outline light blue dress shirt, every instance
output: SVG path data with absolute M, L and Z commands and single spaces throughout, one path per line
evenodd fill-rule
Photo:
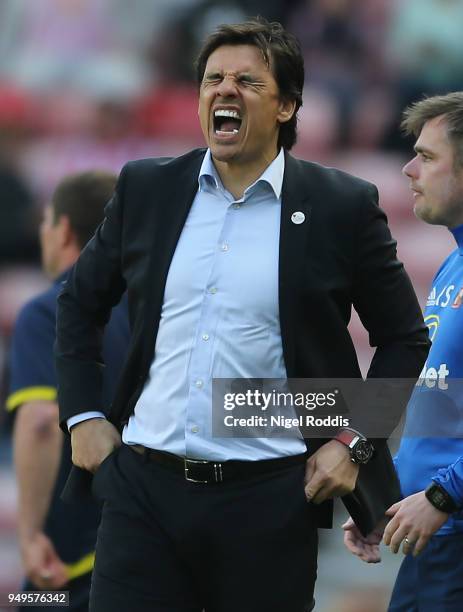
M 147 381 L 122 435 L 124 443 L 138 444 L 183 456 L 220 461 L 233 459 L 250 460 L 266 459 L 303 453 L 307 449 L 298 431 L 291 437 L 247 438 L 218 438 L 212 436 L 212 378 L 286 378 L 279 317 L 278 294 L 279 239 L 284 158 L 283 149 L 257 181 L 246 189 L 242 198 L 237 200 L 223 187 L 208 150 L 203 161 L 198 179 L 198 189 L 175 251 L 168 274 L 154 356 Z

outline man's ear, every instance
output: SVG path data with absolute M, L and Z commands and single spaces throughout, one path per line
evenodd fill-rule
M 279 105 L 279 110 L 277 118 L 280 123 L 285 123 L 290 120 L 293 116 L 295 112 L 296 106 L 296 100 L 289 100 L 281 99 Z
M 59 225 L 61 241 L 61 245 L 64 247 L 69 246 L 71 243 L 76 242 L 76 236 L 74 230 L 72 229 L 69 217 L 66 215 L 61 215 L 57 223 Z

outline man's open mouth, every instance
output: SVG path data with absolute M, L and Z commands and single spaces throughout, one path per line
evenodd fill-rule
M 236 110 L 220 109 L 214 111 L 214 133 L 220 136 L 230 136 L 238 134 L 242 121 L 240 114 Z

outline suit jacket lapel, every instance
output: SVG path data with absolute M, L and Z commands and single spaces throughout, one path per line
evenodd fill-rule
M 162 184 L 155 184 L 153 198 L 159 201 L 156 217 L 156 226 L 153 233 L 153 240 L 146 276 L 147 292 L 146 307 L 144 321 L 144 344 L 143 359 L 144 369 L 149 368 L 153 357 L 155 342 L 168 272 L 178 241 L 198 188 L 198 175 L 206 150 L 199 150 L 194 158 L 172 167 L 171 172 L 167 174 Z
M 294 315 L 294 306 L 296 302 L 302 275 L 302 268 L 306 261 L 307 257 L 309 225 L 311 220 L 311 207 L 307 179 L 300 164 L 286 152 L 285 157 L 285 169 L 282 192 L 282 206 L 280 226 L 279 269 L 279 301 L 280 321 L 284 359 L 288 377 L 294 376 L 294 335 L 297 331 L 297 319 Z M 302 223 L 294 222 L 303 219 Z M 300 213 L 294 218 L 294 213 Z

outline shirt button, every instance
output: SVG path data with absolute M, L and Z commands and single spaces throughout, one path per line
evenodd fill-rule
M 209 293 L 212 294 L 216 294 L 217 292 L 217 288 L 215 287 L 213 287 L 209 289 Z
M 203 334 L 202 337 L 203 340 L 205 341 L 209 340 L 209 335 L 207 334 Z
M 233 205 L 233 208 L 236 210 L 241 208 L 241 204 L 236 203 L 236 204 Z
M 198 426 L 194 426 L 191 428 L 191 432 L 193 433 L 197 433 L 199 432 L 199 428 Z
M 228 244 L 225 243 L 221 245 L 221 250 L 224 252 L 228 251 L 229 247 Z
M 199 379 L 195 381 L 195 383 L 196 387 L 201 388 L 203 387 L 203 381 Z

